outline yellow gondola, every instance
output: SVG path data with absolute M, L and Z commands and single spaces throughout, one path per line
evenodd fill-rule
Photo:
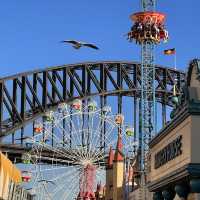
M 126 135 L 129 136 L 133 136 L 134 134 L 134 128 L 128 127 L 127 127 L 125 131 Z
M 121 114 L 117 114 L 115 118 L 115 123 L 119 125 L 123 124 L 124 118 L 125 117 Z

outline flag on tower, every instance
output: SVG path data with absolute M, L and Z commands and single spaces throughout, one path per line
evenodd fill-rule
M 174 55 L 176 52 L 175 48 L 170 49 L 164 50 L 164 54 L 167 55 Z

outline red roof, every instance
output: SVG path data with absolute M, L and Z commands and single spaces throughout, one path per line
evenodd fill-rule
M 118 138 L 117 145 L 114 157 L 114 161 L 123 161 L 124 160 L 123 149 L 122 139 L 121 134 L 118 134 Z

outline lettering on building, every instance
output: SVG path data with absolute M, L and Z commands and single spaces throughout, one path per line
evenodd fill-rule
M 160 167 L 168 162 L 172 160 L 178 156 L 182 154 L 182 135 L 181 135 L 175 139 L 175 140 L 170 143 L 165 147 L 157 153 L 156 152 L 155 159 L 155 167 L 154 165 L 155 169 L 156 169 Z

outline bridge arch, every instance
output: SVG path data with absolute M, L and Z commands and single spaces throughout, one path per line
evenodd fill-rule
M 141 72 L 140 67 L 140 63 L 123 61 L 104 61 L 100 62 L 91 62 L 68 65 L 55 66 L 45 69 L 26 72 L 3 78 L 0 79 L 0 137 L 8 135 L 23 127 L 28 123 L 34 121 L 39 116 L 49 109 L 52 109 L 62 102 L 67 102 L 72 101 L 77 98 L 82 99 L 89 98 L 95 96 L 99 96 L 103 99 L 109 96 L 118 96 L 118 104 L 120 104 L 120 99 L 124 96 L 130 96 L 136 99 L 140 98 Z M 167 105 L 171 106 L 170 96 L 173 94 L 173 86 L 177 79 L 177 94 L 181 94 L 181 88 L 185 81 L 185 75 L 183 72 L 157 65 L 156 68 L 155 82 L 156 90 L 156 100 L 162 104 L 164 113 Z M 165 124 L 166 119 L 162 120 Z

